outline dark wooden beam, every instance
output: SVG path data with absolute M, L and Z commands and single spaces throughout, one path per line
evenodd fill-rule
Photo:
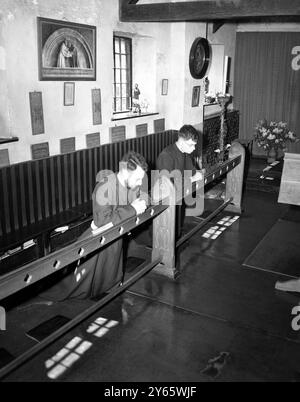
M 139 4 L 134 0 L 119 0 L 120 8 L 120 20 L 130 22 L 155 22 L 188 21 L 206 21 L 229 20 L 243 20 L 251 18 L 286 17 L 292 17 L 300 20 L 300 0 L 235 0 L 229 1 L 225 0 L 207 1 L 193 1 L 169 3 L 143 4 Z

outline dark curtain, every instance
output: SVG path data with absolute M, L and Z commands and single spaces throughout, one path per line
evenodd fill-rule
M 245 33 L 237 33 L 235 64 L 234 98 L 235 106 L 240 112 L 240 139 L 252 139 L 254 132 L 254 128 L 257 121 L 265 118 L 269 121 L 283 121 L 288 123 L 288 127 L 300 138 L 300 57 L 296 54 L 292 54 L 292 50 L 300 52 L 300 32 L 249 32 Z M 288 152 L 300 152 L 300 142 L 293 144 L 288 147 Z M 253 152 L 257 154 L 266 153 L 255 146 Z

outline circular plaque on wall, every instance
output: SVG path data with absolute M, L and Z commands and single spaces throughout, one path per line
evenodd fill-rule
M 189 66 L 192 77 L 196 79 L 200 79 L 204 77 L 209 65 L 210 59 L 210 49 L 209 45 L 208 40 L 204 38 L 199 37 L 194 40 L 191 48 L 189 58 Z

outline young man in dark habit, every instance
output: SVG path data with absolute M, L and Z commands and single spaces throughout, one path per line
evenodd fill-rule
M 199 137 L 198 131 L 192 125 L 183 125 L 178 132 L 178 138 L 176 142 L 168 146 L 159 154 L 156 165 L 156 169 L 163 173 L 164 170 L 170 173 L 176 171 L 180 172 L 182 179 L 179 185 L 183 185 L 181 189 L 177 189 L 184 195 L 184 182 L 185 172 L 190 172 L 190 175 L 186 175 L 192 183 L 204 180 L 203 179 L 203 172 L 197 170 L 192 158 L 191 155 L 195 150 Z M 180 237 L 184 221 L 186 206 L 184 199 L 182 201 L 182 205 L 178 205 L 176 209 L 176 240 Z M 177 183 L 175 178 L 175 188 Z

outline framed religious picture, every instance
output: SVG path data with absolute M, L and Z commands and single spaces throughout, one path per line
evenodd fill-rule
M 193 87 L 192 98 L 192 107 L 194 107 L 199 106 L 200 92 L 200 86 L 195 86 Z
M 168 79 L 162 79 L 162 88 L 161 93 L 163 96 L 168 95 Z
M 38 44 L 39 66 L 39 80 L 65 80 L 63 81 L 87 80 L 96 81 L 96 27 L 92 26 L 38 17 L 37 21 L 38 27 Z
M 65 82 L 64 85 L 64 106 L 72 106 L 74 105 L 75 93 L 75 83 L 73 82 Z

